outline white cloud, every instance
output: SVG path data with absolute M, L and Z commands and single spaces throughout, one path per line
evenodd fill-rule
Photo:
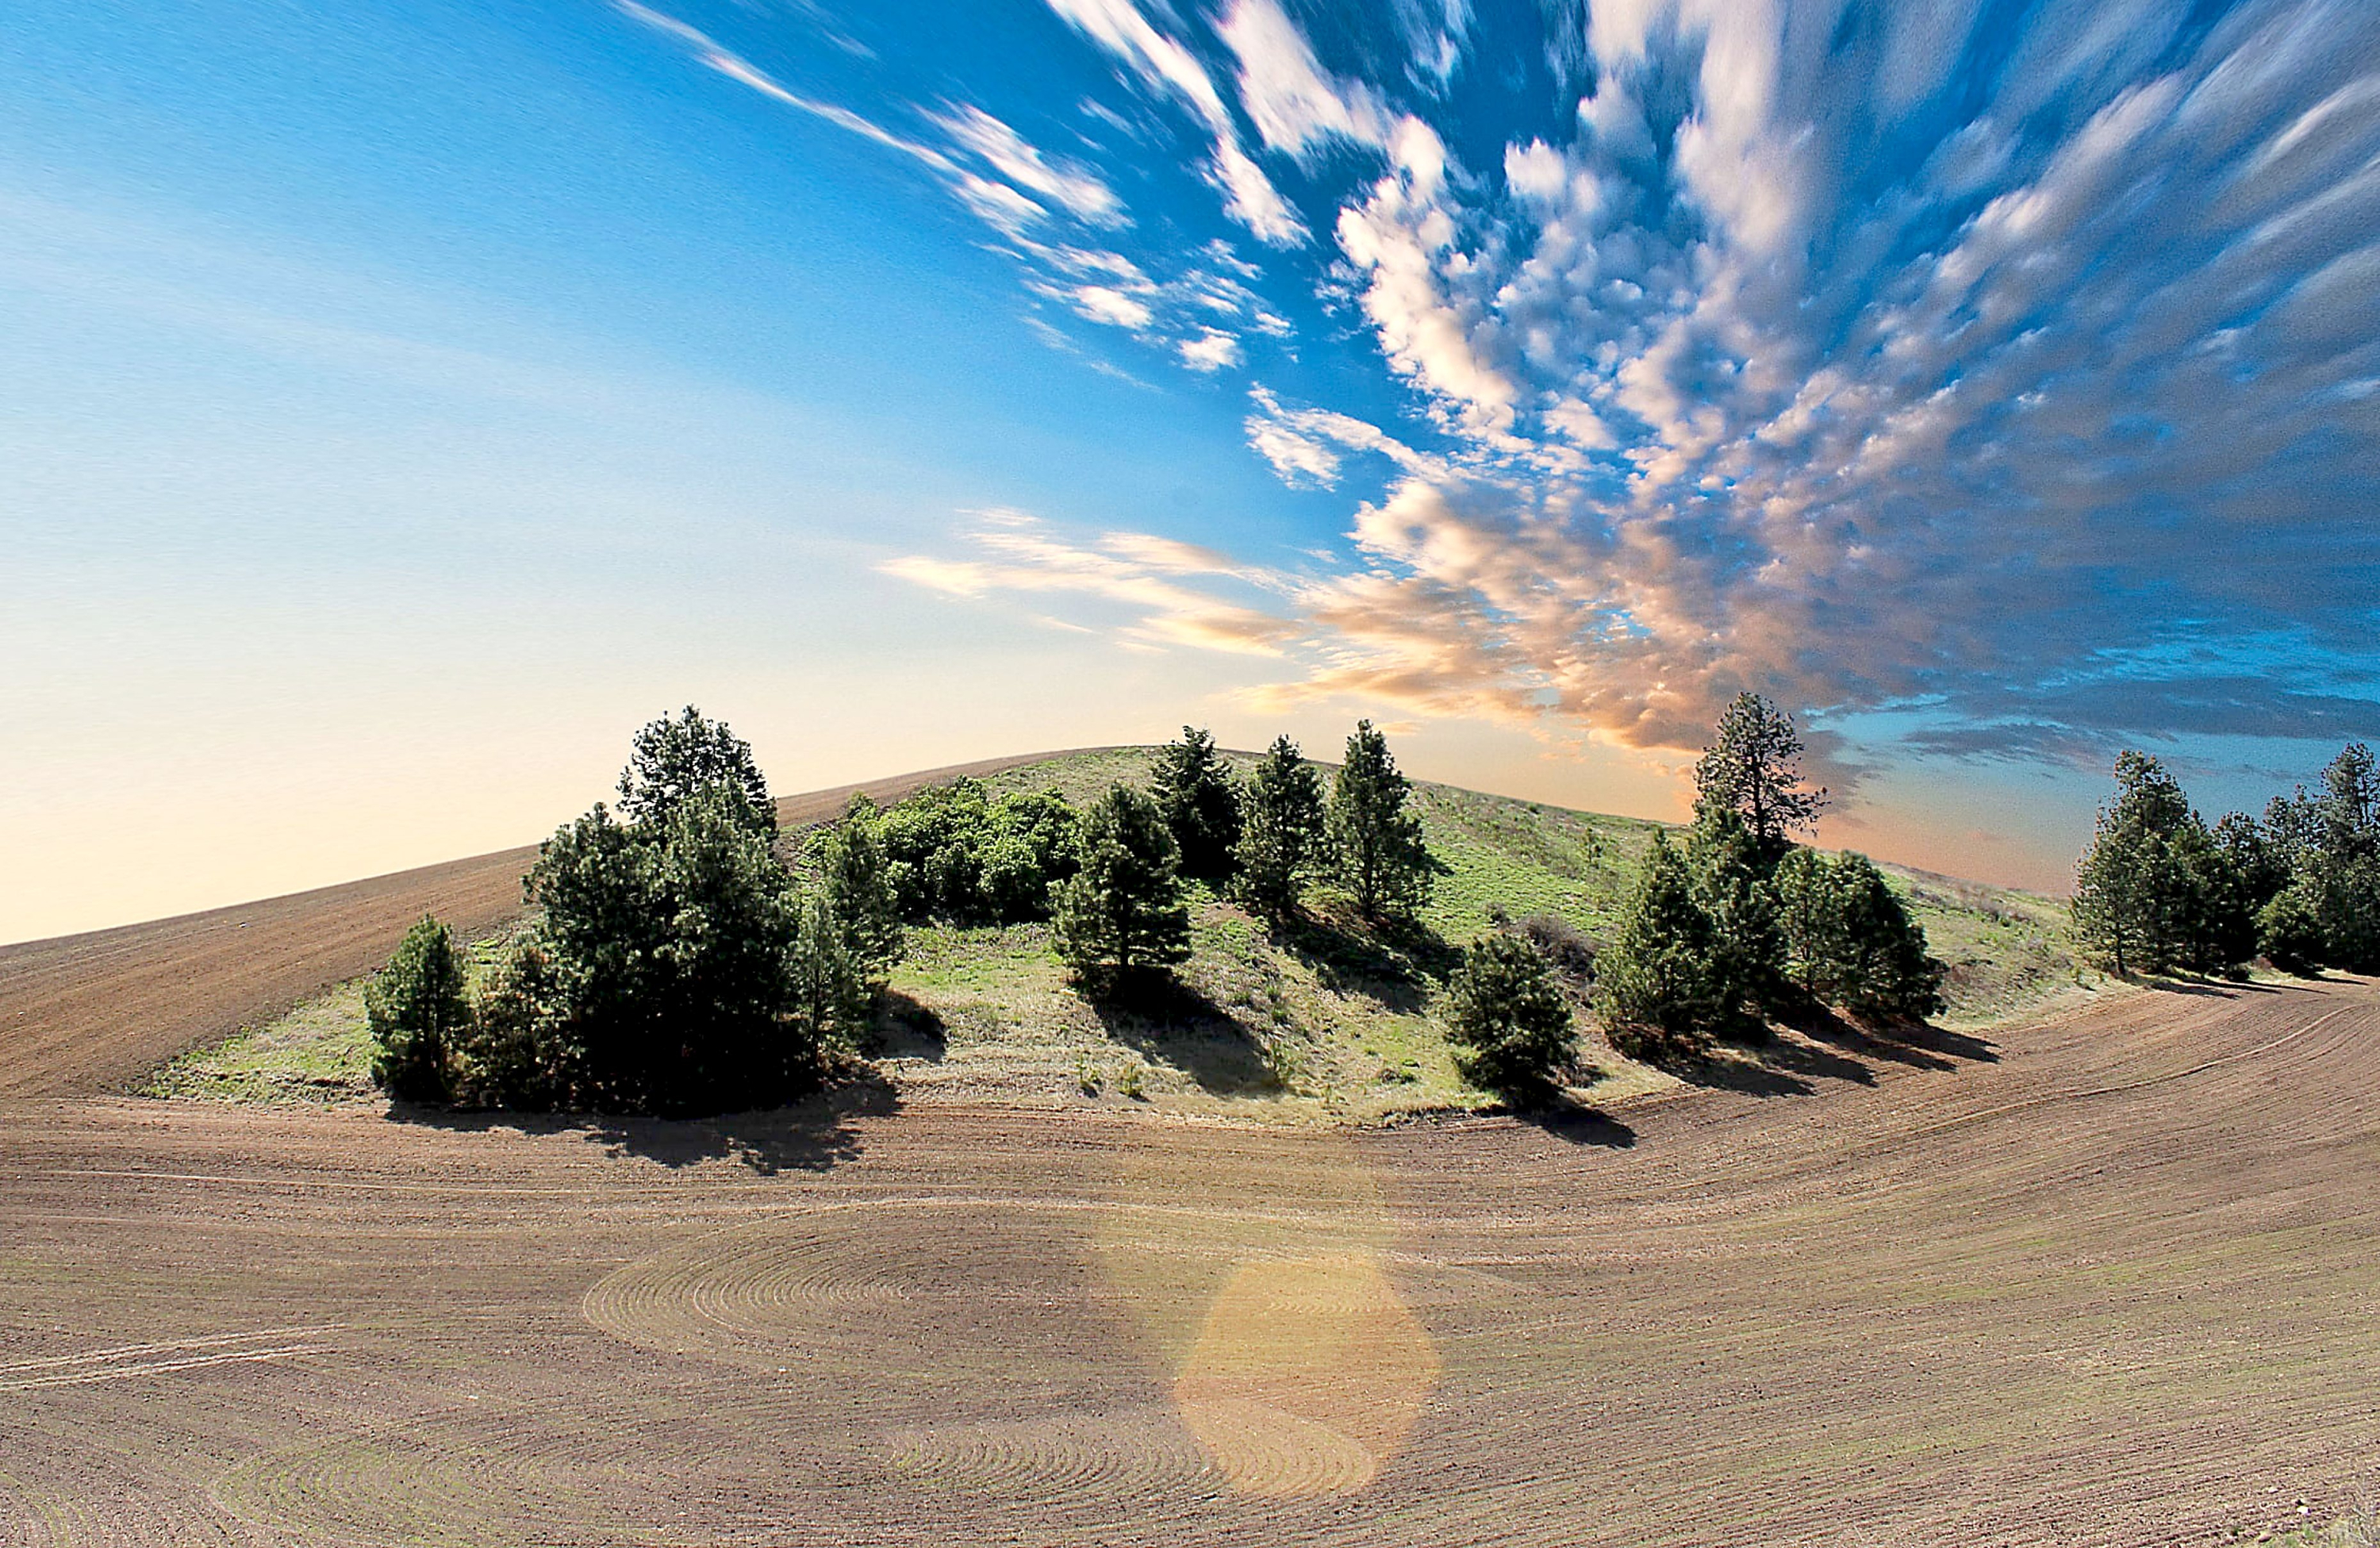
M 1053 162 L 1005 123 L 972 105 L 965 105 L 935 118 L 955 142 L 981 158 L 1018 188 L 1043 196 L 1090 225 L 1112 227 L 1125 223 L 1123 204 L 1117 195 L 1089 169 L 1062 159 Z
M 1300 246 L 1308 237 L 1303 223 L 1242 147 L 1229 110 L 1207 72 L 1183 44 L 1157 30 L 1131 0 L 1048 0 L 1054 11 L 1131 68 L 1146 83 L 1188 106 L 1210 133 L 1213 150 L 1208 177 L 1226 195 L 1226 213 L 1270 246 Z
M 1208 372 L 1240 364 L 1243 357 L 1239 340 L 1231 334 L 1209 328 L 1196 338 L 1184 340 L 1179 347 L 1179 352 L 1184 362 L 1195 371 Z
M 1238 86 L 1243 105 L 1268 146 L 1304 159 L 1318 145 L 1334 139 L 1359 145 L 1385 148 L 1389 117 L 1374 92 L 1359 83 L 1335 82 L 1325 77 L 1305 39 L 1274 0 L 1233 0 L 1216 30 L 1239 61 Z

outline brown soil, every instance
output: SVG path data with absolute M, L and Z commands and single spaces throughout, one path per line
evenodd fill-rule
M 0 947 L 0 1097 L 120 1090 L 188 1048 L 270 1020 L 298 1004 L 383 962 L 405 929 L 424 913 L 434 913 L 468 937 L 492 929 L 522 911 L 521 879 L 537 853 L 528 847 L 249 904 L 79 935 Z M 857 791 L 891 802 L 930 784 L 967 774 L 986 774 L 1064 753 L 1034 753 L 942 768 L 786 798 L 779 801 L 780 823 L 788 829 L 832 819 Z
M 860 1088 L 808 1112 L 691 1124 L 549 1127 L 75 1097 L 0 1099 L 0 1543 L 2206 1543 L 2343 1508 L 2380 1458 L 2379 991 L 2343 981 L 2125 994 L 1988 1044 L 1840 1042 L 1791 1087 L 1700 1090 L 1546 1126 L 1486 1119 L 1383 1132 L 1317 1134 L 925 1103 Z

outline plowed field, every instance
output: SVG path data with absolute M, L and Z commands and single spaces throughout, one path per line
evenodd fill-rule
M 1870 1050 L 1813 1096 L 1695 1091 L 1554 1129 L 1499 1120 L 1336 1135 L 874 1100 L 760 1122 L 534 1130 L 85 1096 L 0 1098 L 0 1543 L 2205 1543 L 2342 1508 L 2380 1462 L 2380 1001 L 2368 983 L 2324 986 L 2122 994 L 1962 1058 Z
M 425 912 L 434 912 L 468 939 L 521 911 L 521 878 L 536 857 L 533 846 L 259 902 L 58 939 L 0 946 L 0 1097 L 121 1088 L 179 1052 L 275 1018 L 288 1007 L 379 967 L 407 927 Z M 829 820 L 857 792 L 889 803 L 929 785 L 1058 756 L 1036 753 L 927 771 L 787 798 L 778 801 L 781 824 L 789 828 Z

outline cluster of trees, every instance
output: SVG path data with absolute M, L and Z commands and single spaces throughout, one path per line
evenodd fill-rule
M 2359 972 L 2380 971 L 2380 776 L 2367 745 L 2348 746 L 2324 771 L 2320 787 L 2273 798 L 2261 819 L 2233 811 L 2210 827 L 2158 759 L 2131 750 L 2120 753 L 2115 764 L 2116 795 L 2099 812 L 2093 840 L 2078 865 L 2073 909 L 2076 933 L 2095 958 L 2118 972 L 2229 972 L 2261 953 L 2277 967 L 2298 972 L 2326 967 Z
M 1327 802 L 1318 773 L 1282 737 L 1243 788 L 1206 732 L 1187 727 L 1152 769 L 1152 794 L 1119 784 L 1079 811 L 1056 792 L 991 795 L 972 779 L 930 790 L 881 812 L 863 796 L 811 841 L 806 882 L 780 853 L 775 809 L 748 744 L 691 707 L 637 733 L 614 811 L 601 804 L 546 841 L 524 884 L 535 923 L 483 972 L 475 992 L 451 932 L 429 918 L 409 932 L 367 994 L 378 1082 L 405 1100 L 538 1110 L 570 1108 L 679 1113 L 776 1103 L 813 1083 L 825 1047 L 860 1035 L 904 946 L 904 921 L 983 923 L 1050 920 L 1057 952 L 1087 981 L 1172 966 L 1189 956 L 1188 876 L 1231 890 L 1275 918 L 1294 909 L 1312 882 L 1339 877 L 1367 918 L 1408 913 L 1427 894 L 1431 864 L 1405 800 L 1410 788 L 1369 722 L 1358 726 Z
M 1939 1009 L 1944 966 L 1927 955 L 1924 934 L 1873 862 L 1857 854 L 1831 858 L 1795 844 L 1824 809 L 1826 791 L 1809 787 L 1799 771 L 1803 745 L 1791 718 L 1761 696 L 1745 692 L 1731 702 L 1696 768 L 1695 822 L 1682 848 L 1657 833 L 1615 940 L 1597 963 L 1596 1005 L 1617 1047 L 1628 1054 L 1665 1054 L 1700 1046 L 1715 1037 L 1757 1038 L 1772 1018 L 1815 1004 L 1838 1005 L 1871 1019 L 1919 1019 Z
M 890 866 L 866 811 L 820 835 L 815 881 L 803 885 L 777 851 L 776 811 L 747 743 L 692 708 L 640 730 L 621 780 L 618 814 L 601 804 L 545 842 L 524 884 L 536 922 L 500 954 L 474 993 L 447 928 L 427 918 L 413 928 L 367 995 L 378 1081 L 404 1099 L 516 1108 L 678 1113 L 776 1103 L 811 1085 L 828 1042 L 856 1034 L 902 946 Z
M 637 733 L 614 811 L 601 804 L 546 841 L 524 883 L 534 921 L 476 976 L 435 919 L 418 923 L 367 994 L 378 1081 L 402 1099 L 504 1107 L 681 1113 L 775 1103 L 812 1084 L 828 1046 L 859 1037 L 905 946 L 905 925 L 937 920 L 965 925 L 1048 920 L 1054 949 L 1088 985 L 1172 967 L 1190 956 L 1190 881 L 1203 882 L 1278 924 L 1302 910 L 1313 887 L 1334 884 L 1363 920 L 1384 927 L 1412 921 L 1439 870 L 1383 735 L 1360 722 L 1330 781 L 1284 736 L 1240 780 L 1206 731 L 1191 727 L 1159 753 L 1146 791 L 1119 783 L 1079 809 L 1056 792 L 1000 794 L 965 779 L 880 811 L 863 796 L 813 836 L 798 871 L 783 853 L 773 803 L 748 745 L 691 707 Z M 1597 1006 L 1622 1052 L 1668 1052 L 1717 1036 L 1757 1036 L 1769 1017 L 1815 999 L 1875 1018 L 1923 1017 L 1938 1007 L 1942 969 L 1879 871 L 1860 855 L 1827 858 L 1794 843 L 1824 804 L 1798 772 L 1803 745 L 1790 717 L 1749 693 L 1731 705 L 1697 768 L 1696 822 L 1682 847 L 1658 834 L 1617 940 L 1597 960 L 1575 930 L 1503 926 L 1468 945 L 1447 984 L 1447 1020 L 1468 1078 L 1524 1103 L 1549 1096 L 1578 1054 L 1566 978 L 1594 981 Z M 2335 871 L 2288 859 L 2273 895 L 2333 907 L 2313 882 Z M 2332 854 L 2332 808 L 2301 799 L 2308 814 L 2291 832 L 2309 853 Z M 2359 822 L 2374 821 L 2366 757 Z

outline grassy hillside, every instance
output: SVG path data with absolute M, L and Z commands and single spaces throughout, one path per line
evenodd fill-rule
M 1461 1080 L 1434 1011 L 1438 985 L 1461 945 L 1488 928 L 1495 908 L 1515 919 L 1555 914 L 1597 939 L 1609 938 L 1656 824 L 1422 784 L 1415 796 L 1430 847 L 1445 867 L 1416 930 L 1385 941 L 1353 925 L 1342 900 L 1327 891 L 1317 898 L 1314 921 L 1276 937 L 1233 905 L 1202 887 L 1194 896 L 1194 955 L 1175 991 L 1146 1002 L 1096 1007 L 1076 993 L 1050 952 L 1047 926 L 915 927 L 871 1051 L 909 1100 L 983 1099 L 1039 1104 L 1121 1104 L 1294 1122 L 1379 1121 L 1405 1112 L 1476 1109 L 1490 1100 Z M 2064 945 L 2064 910 L 2056 901 L 1921 872 L 1893 872 L 1938 955 L 1952 965 L 1944 1028 L 1967 1032 L 2034 1008 L 2081 981 Z M 369 1097 L 359 991 L 349 985 L 265 1028 L 171 1065 L 150 1088 L 158 1093 L 252 1100 L 340 1101 Z M 1812 1074 L 1846 1074 L 1847 1050 L 1789 1034 L 1767 1051 L 1725 1054 L 1691 1079 L 1783 1091 L 1809 1089 Z M 1150 750 L 1118 750 L 1061 758 L 987 776 L 990 789 L 1053 789 L 1080 803 L 1115 781 L 1146 782 Z M 1620 1058 L 1591 1029 L 1586 1041 L 1597 1074 L 1580 1096 L 1604 1102 L 1679 1084 L 1681 1077 Z

